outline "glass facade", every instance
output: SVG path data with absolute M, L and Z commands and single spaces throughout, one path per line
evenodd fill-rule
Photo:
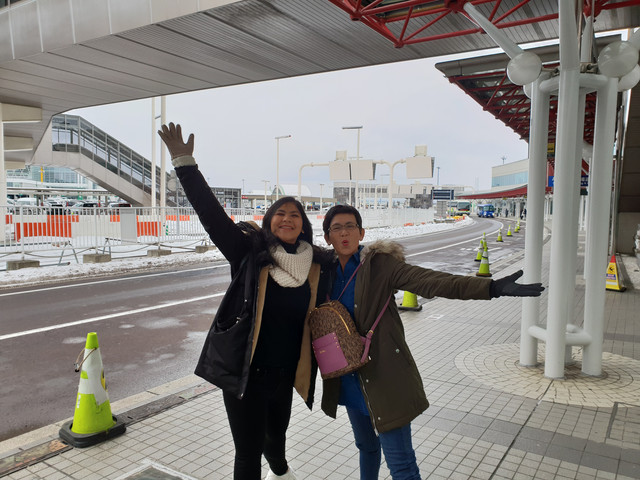
M 83 176 L 72 170 L 64 167 L 50 167 L 28 166 L 23 169 L 11 170 L 7 170 L 7 181 L 10 182 L 14 179 L 28 179 L 37 182 L 43 182 L 49 184 L 80 184 L 87 185 L 87 188 L 94 188 L 94 184 Z
M 528 171 L 518 172 L 513 174 L 494 177 L 492 177 L 492 187 L 503 187 L 515 185 L 520 185 L 528 183 Z

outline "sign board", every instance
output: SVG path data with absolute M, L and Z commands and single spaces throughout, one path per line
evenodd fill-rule
M 413 157 L 405 158 L 406 168 L 406 174 L 408 179 L 427 178 L 433 178 L 434 158 L 429 156 L 417 156 Z
M 580 186 L 583 187 L 587 187 L 588 185 L 588 176 L 586 175 L 582 175 L 581 177 Z M 550 187 L 554 187 L 554 177 L 553 175 L 548 177 L 548 186 Z
M 355 161 L 351 161 L 351 168 L 352 180 L 360 181 L 364 180 L 369 181 L 374 180 L 375 174 L 375 165 L 372 161 L 368 160 L 359 160 Z
M 417 183 L 411 185 L 411 193 L 414 194 L 419 194 L 421 195 L 425 193 L 426 185 L 422 185 L 422 184 Z
M 344 161 L 335 161 L 329 163 L 329 169 L 330 177 L 331 181 L 351 181 L 351 167 L 350 162 Z
M 432 199 L 436 201 L 439 200 L 453 200 L 454 198 L 454 190 L 450 189 L 433 189 L 431 192 L 432 195 Z

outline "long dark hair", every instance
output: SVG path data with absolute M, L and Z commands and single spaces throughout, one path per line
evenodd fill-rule
M 301 203 L 293 197 L 287 196 L 279 199 L 271 205 L 271 206 L 266 212 L 263 218 L 261 231 L 264 239 L 268 246 L 278 245 L 280 241 L 271 231 L 271 222 L 274 215 L 284 204 L 291 203 L 295 205 L 301 216 L 302 222 L 302 230 L 297 239 L 297 241 L 303 240 L 312 245 L 313 245 L 313 234 L 311 224 Z

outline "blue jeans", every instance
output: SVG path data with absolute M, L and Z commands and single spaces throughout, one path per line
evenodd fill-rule
M 360 480 L 378 480 L 381 461 L 381 449 L 384 453 L 386 462 L 393 480 L 421 480 L 420 474 L 411 440 L 411 425 L 407 424 L 403 427 L 376 435 L 372 425 L 370 417 L 353 408 L 347 407 L 347 412 L 353 429 L 356 445 L 360 453 Z

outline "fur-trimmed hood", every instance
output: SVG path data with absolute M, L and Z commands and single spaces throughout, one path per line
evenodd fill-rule
M 360 258 L 362 262 L 368 257 L 375 255 L 377 253 L 383 253 L 391 255 L 399 261 L 404 262 L 405 260 L 405 250 L 403 246 L 396 242 L 388 240 L 378 240 L 366 245 L 365 245 L 360 254 Z

